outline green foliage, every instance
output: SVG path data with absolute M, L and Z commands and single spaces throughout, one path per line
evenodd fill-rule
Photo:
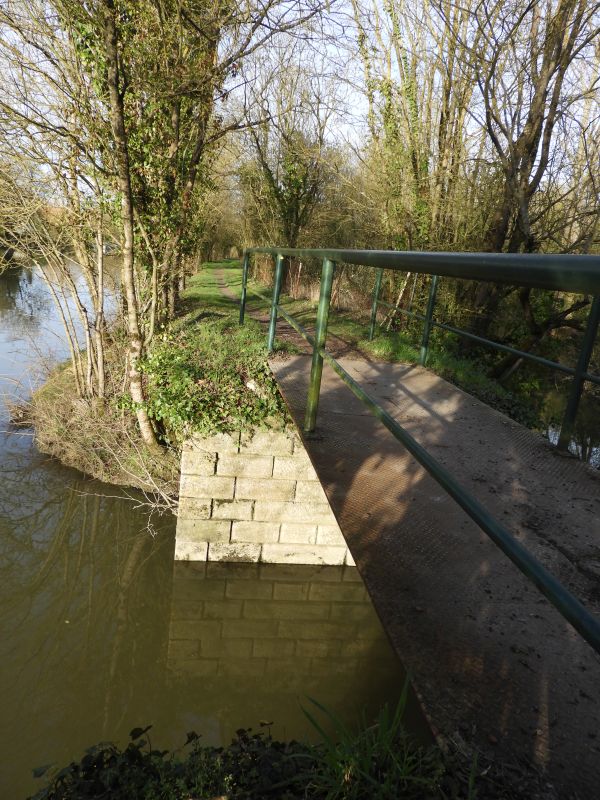
M 374 724 L 369 726 L 364 718 L 358 732 L 351 731 L 333 713 L 314 700 L 310 700 L 319 712 L 333 724 L 334 736 L 329 736 L 312 713 L 304 709 L 305 714 L 322 737 L 323 746 L 315 750 L 315 768 L 309 787 L 314 796 L 328 800 L 392 800 L 421 800 L 441 796 L 438 791 L 444 768 L 439 751 L 418 746 L 405 730 L 403 723 L 408 684 L 406 684 L 401 698 L 395 709 L 390 709 L 387 704 L 381 709 Z
M 53 773 L 49 784 L 35 795 L 33 800 L 101 800 L 186 800 L 190 798 L 209 798 L 225 795 L 232 800 L 258 800 L 274 789 L 279 790 L 271 796 L 289 800 L 304 797 L 303 786 L 305 782 L 305 756 L 312 751 L 310 747 L 296 742 L 284 743 L 274 741 L 265 733 L 252 734 L 250 730 L 238 730 L 231 744 L 225 748 L 201 747 L 198 735 L 193 732 L 188 733 L 186 745 L 190 748 L 186 756 L 152 748 L 149 738 L 142 738 L 149 728 L 131 731 L 131 741 L 123 750 L 112 743 L 101 743 L 87 750 L 83 759 Z M 34 777 L 42 777 L 48 769 L 34 770 Z
M 132 730 L 129 743 L 124 749 L 106 741 L 88 749 L 82 759 L 61 769 L 46 766 L 33 770 L 34 778 L 46 778 L 47 784 L 29 800 L 203 800 L 222 798 L 229 800 L 434 800 L 527 800 L 548 796 L 547 782 L 532 770 L 525 773 L 514 765 L 488 761 L 479 754 L 467 755 L 463 745 L 444 754 L 435 746 L 425 748 L 408 735 L 403 723 L 407 692 L 406 686 L 397 707 L 383 706 L 372 725 L 363 718 L 358 730 L 350 730 L 320 703 L 312 700 L 313 709 L 305 712 L 319 736 L 318 744 L 274 741 L 267 728 L 255 734 L 249 729 L 239 729 L 227 747 L 202 746 L 197 733 L 189 732 L 183 748 L 173 752 L 153 748 L 148 733 L 151 726 Z M 333 735 L 328 734 L 325 728 L 333 728 Z
M 130 735 L 132 740 L 123 750 L 110 743 L 102 743 L 88 749 L 82 760 L 50 773 L 49 784 L 36 794 L 33 800 L 78 800 L 108 798 L 112 800 L 183 800 L 226 796 L 230 800 L 263 800 L 268 797 L 284 800 L 379 800 L 449 798 L 439 785 L 445 769 L 440 752 L 434 748 L 426 750 L 415 743 L 405 731 L 402 722 L 405 706 L 406 691 L 395 709 L 383 708 L 372 726 L 364 721 L 359 732 L 352 732 L 316 701 L 310 701 L 334 725 L 335 735 L 331 738 L 312 714 L 304 711 L 322 738 L 317 745 L 275 742 L 267 731 L 238 730 L 231 744 L 225 748 L 203 747 L 194 731 L 187 734 L 187 753 L 153 749 L 147 735 L 150 727 L 134 729 Z M 49 772 L 48 766 L 33 771 L 36 778 Z
M 376 358 L 388 361 L 397 361 L 403 363 L 417 363 L 419 356 L 419 350 L 411 339 L 404 334 L 398 333 L 392 333 L 373 338 L 375 339 L 370 342 L 364 338 L 357 343 L 360 349 L 371 354 Z
M 258 323 L 251 321 L 241 328 L 231 316 L 214 312 L 204 314 L 199 324 L 173 325 L 157 338 L 150 352 L 140 366 L 144 374 L 149 416 L 156 422 L 166 440 L 177 443 L 194 431 L 206 435 L 285 421 L 285 406 L 270 372 L 266 358 L 264 335 Z
M 221 278 L 227 289 L 238 297 L 241 293 L 242 269 L 239 260 L 227 260 L 225 261 L 204 263 L 196 274 L 190 277 L 187 283 L 186 289 L 182 296 L 184 308 L 189 310 L 190 315 L 196 308 L 201 313 L 208 305 L 211 309 L 232 312 L 232 300 L 223 293 Z

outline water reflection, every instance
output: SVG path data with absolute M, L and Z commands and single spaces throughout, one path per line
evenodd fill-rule
M 7 331 L 15 338 L 22 338 L 23 334 L 35 331 L 39 326 L 43 318 L 47 316 L 50 305 L 50 299 L 47 292 L 41 282 L 36 280 L 32 270 L 22 267 L 9 269 L 2 274 L 2 291 L 0 291 L 0 325 L 2 330 Z
M 168 651 L 168 685 L 175 732 L 193 728 L 210 744 L 226 744 L 239 726 L 256 725 L 260 720 L 272 722 L 272 734 L 279 738 L 314 738 L 315 732 L 301 709 L 310 696 L 325 704 L 347 724 L 355 724 L 363 710 L 370 716 L 384 703 L 398 698 L 403 685 L 403 674 L 355 568 L 175 562 Z
M 589 464 L 596 469 L 600 469 L 600 400 L 597 396 L 596 386 L 593 389 L 582 395 L 569 448 L 569 451 L 579 459 Z M 552 444 L 557 444 L 561 428 L 554 421 L 563 417 L 566 405 L 566 394 L 557 391 L 549 394 L 544 409 L 544 415 L 547 420 L 547 436 Z
M 130 719 L 145 718 L 161 662 L 164 673 L 168 627 L 174 523 L 172 517 L 151 521 L 146 511 L 139 509 L 119 490 L 85 479 L 36 451 L 30 432 L 11 428 L 5 404 L 0 400 L 0 741 L 3 757 L 0 772 L 0 797 L 22 798 L 32 788 L 31 768 L 41 763 L 67 761 L 80 753 L 83 746 L 99 739 L 122 735 Z M 0 277 L 0 394 L 25 397 L 35 383 L 39 364 L 66 357 L 67 349 L 61 338 L 61 325 L 42 279 L 33 270 L 11 268 Z M 154 538 L 147 533 L 150 521 L 160 533 Z
M 50 291 L 37 267 L 18 266 L 9 268 L 0 275 L 0 392 L 5 395 L 27 396 L 31 390 L 56 363 L 68 358 L 69 352 L 62 321 L 58 313 Z M 116 285 L 113 273 L 118 273 L 118 262 L 107 260 L 107 281 L 105 305 L 106 316 L 110 317 L 116 305 Z M 69 291 L 65 287 L 60 293 L 73 320 L 79 342 L 83 345 L 84 339 L 75 306 Z M 71 264 L 73 281 L 84 304 L 90 304 L 86 281 L 77 264 Z M 0 421 L 6 414 L 0 403 Z
M 134 509 L 129 500 L 106 496 L 106 486 L 84 481 L 65 469 L 61 482 L 53 473 L 45 503 L 27 493 L 36 483 L 22 485 L 23 512 L 0 515 L 0 664 L 0 701 L 3 709 L 0 737 L 5 767 L 0 784 L 6 797 L 19 797 L 32 787 L 28 779 L 31 767 L 43 763 L 68 761 L 93 741 L 126 736 L 129 724 L 146 718 L 164 669 L 173 549 L 173 522 L 169 519 L 156 520 L 157 537 L 147 535 L 147 516 Z

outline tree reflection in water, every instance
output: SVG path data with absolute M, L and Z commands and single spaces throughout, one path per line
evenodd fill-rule
M 79 473 L 64 468 L 37 452 L 30 432 L 11 429 L 5 404 L 0 401 L 0 681 L 2 768 L 0 775 L 0 796 L 17 797 L 32 789 L 31 768 L 42 763 L 66 761 L 80 754 L 84 747 L 103 738 L 121 738 L 148 713 L 154 692 L 159 693 L 164 667 L 171 585 L 174 519 L 170 516 L 151 520 L 158 534 L 154 539 L 148 532 L 148 512 L 139 508 L 118 489 L 83 479 Z M 64 357 L 68 349 L 60 337 L 61 327 L 46 288 L 34 271 L 22 268 L 5 271 L 0 277 L 0 395 L 26 396 L 35 380 L 39 366 Z
M 173 520 L 164 517 L 155 521 L 158 536 L 149 536 L 147 514 L 134 508 L 130 499 L 106 495 L 107 486 L 82 481 L 76 474 L 52 465 L 31 472 L 32 481 L 21 480 L 9 504 L 4 493 L 0 518 L 0 613 L 1 625 L 0 656 L 3 666 L 0 687 L 2 698 L 2 743 L 6 764 L 13 764 L 6 789 L 12 792 L 28 785 L 25 779 L 31 767 L 41 763 L 66 761 L 97 740 L 125 738 L 130 728 L 145 720 L 163 683 L 173 551 Z

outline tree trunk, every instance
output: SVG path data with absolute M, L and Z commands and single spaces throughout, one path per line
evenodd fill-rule
M 122 281 L 126 303 L 126 321 L 129 340 L 129 368 L 128 377 L 131 396 L 136 406 L 136 414 L 143 441 L 152 448 L 158 447 L 155 434 L 146 410 L 141 374 L 138 364 L 142 354 L 143 344 L 139 322 L 138 305 L 135 289 L 134 256 L 134 219 L 128 146 L 123 101 L 119 86 L 119 69 L 117 35 L 115 20 L 116 11 L 113 0 L 101 0 L 102 22 L 110 105 L 110 119 L 115 145 L 115 159 L 119 190 L 121 194 L 123 237 L 123 248 Z
M 401 287 L 399 291 L 393 308 L 389 310 L 383 323 L 388 331 L 391 329 L 392 324 L 396 322 L 399 311 L 399 309 L 406 309 L 407 305 L 406 301 L 406 297 L 408 286 L 412 273 L 408 271 L 405 276 Z M 406 317 L 402 314 L 398 320 L 397 328 L 401 329 L 406 327 Z
M 97 393 L 99 398 L 104 398 L 105 392 L 105 369 L 104 346 L 104 242 L 102 227 L 102 221 L 100 219 L 96 239 L 97 275 L 97 285 L 95 319 L 95 330 L 97 365 Z

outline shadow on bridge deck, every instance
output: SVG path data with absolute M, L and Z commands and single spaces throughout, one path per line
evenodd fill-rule
M 596 798 L 600 779 L 600 658 L 351 393 L 331 369 L 325 365 L 317 431 L 305 442 L 385 629 L 414 682 L 434 728 L 444 736 L 458 736 L 477 743 L 492 757 L 527 758 L 543 769 L 564 797 Z M 530 549 L 532 553 L 594 612 L 600 613 L 600 476 L 576 461 L 560 456 L 540 437 L 422 368 L 339 358 L 341 365 Z M 302 355 L 285 360 L 273 359 L 270 363 L 297 423 L 302 428 L 311 359 Z

